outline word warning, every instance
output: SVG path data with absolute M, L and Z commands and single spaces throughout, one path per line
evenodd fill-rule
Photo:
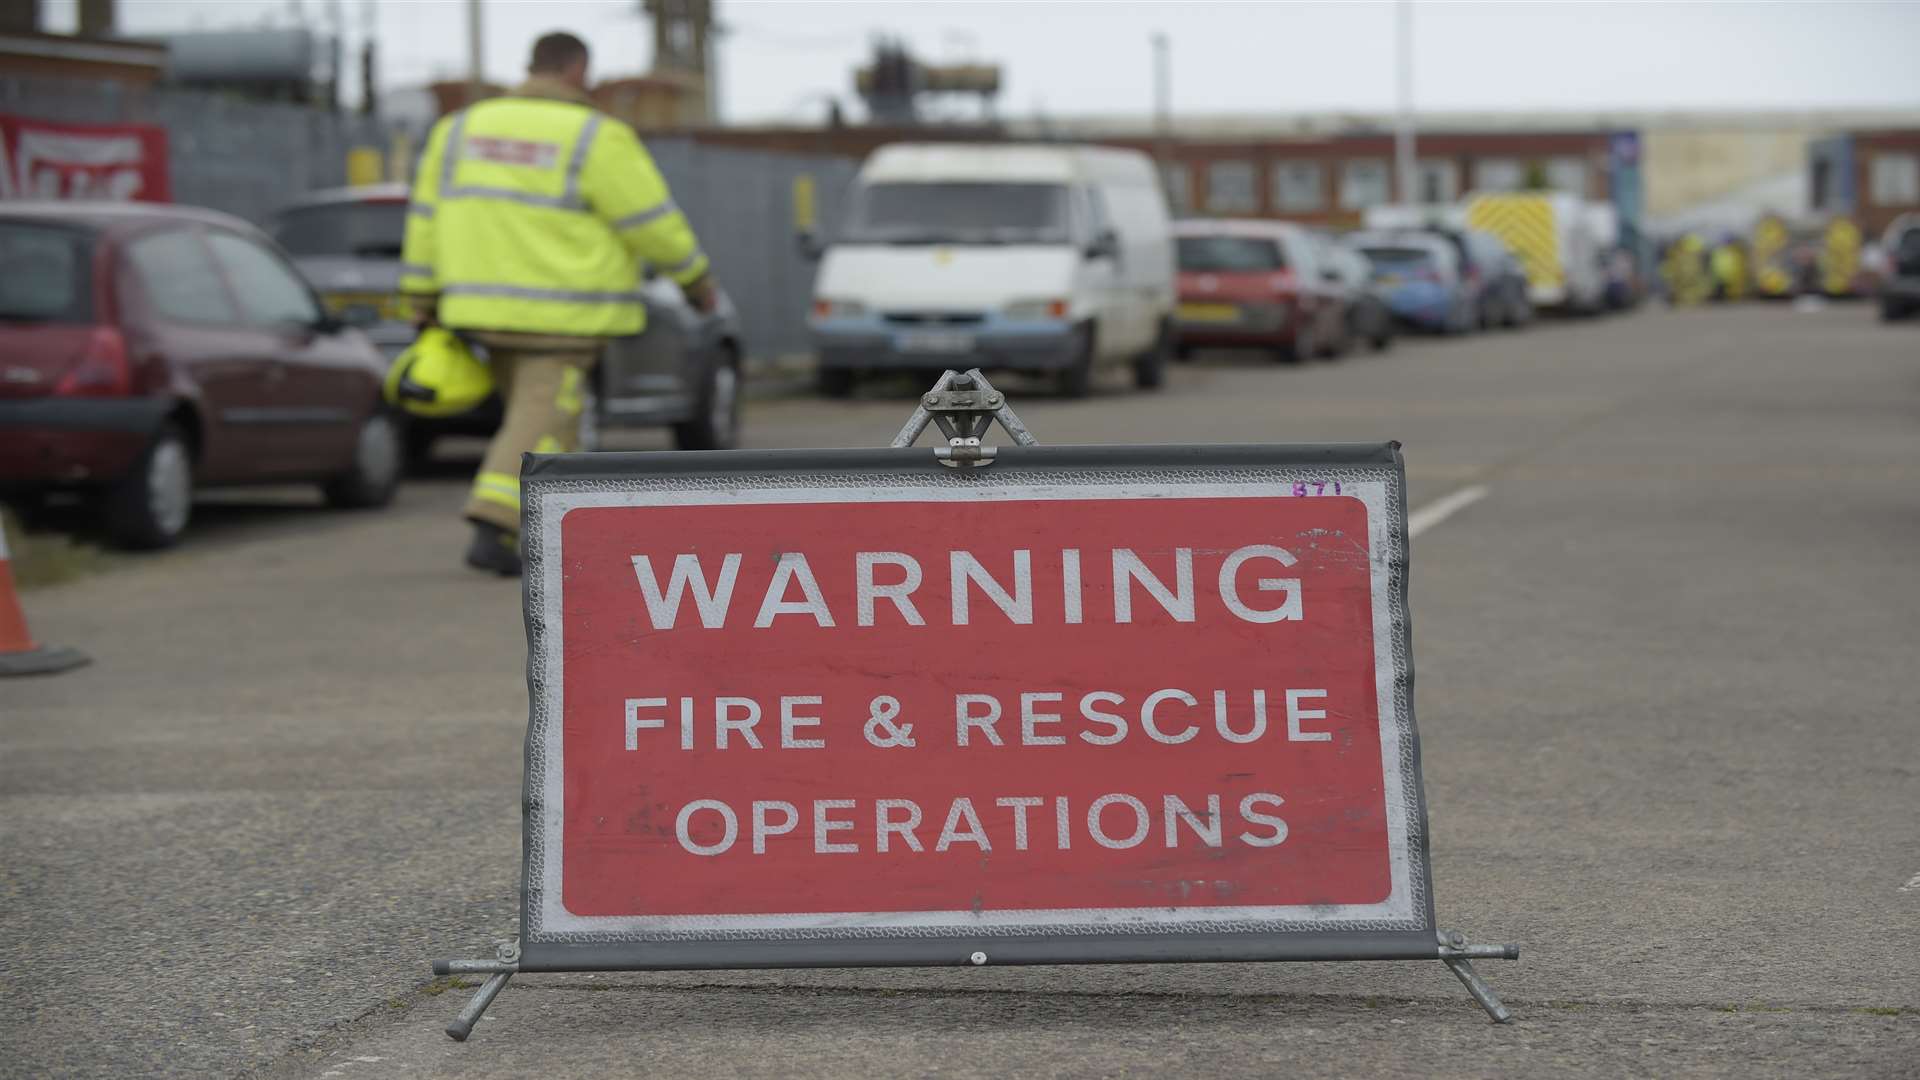
M 672 940 L 705 935 L 1084 934 L 1225 930 L 1410 930 L 1432 925 L 1405 665 L 1404 547 L 1397 468 L 1173 470 L 1151 481 L 1019 468 L 1004 461 L 974 474 L 845 474 L 815 486 L 772 475 L 683 484 L 597 479 L 531 487 L 529 608 L 536 708 L 529 755 L 528 939 Z

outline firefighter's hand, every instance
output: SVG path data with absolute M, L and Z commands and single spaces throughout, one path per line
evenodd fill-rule
M 703 314 L 711 314 L 717 309 L 718 299 L 718 291 L 711 274 L 705 274 L 694 281 L 682 286 L 683 295 L 693 308 Z
M 416 332 L 437 324 L 437 297 L 421 295 L 409 295 L 407 299 L 411 313 L 411 321 Z

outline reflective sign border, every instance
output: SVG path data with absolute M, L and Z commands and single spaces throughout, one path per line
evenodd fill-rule
M 1437 954 L 1426 810 L 1413 705 L 1404 468 L 1397 443 L 1233 446 L 1079 446 L 1001 447 L 990 467 L 954 469 L 942 465 L 925 449 L 607 453 L 526 457 L 523 469 L 523 596 L 528 637 L 529 722 L 525 760 L 520 971 L 648 970 L 787 967 L 1383 959 L 1433 959 Z M 1394 845 L 1404 851 L 1404 904 L 1396 916 L 1355 920 L 1178 922 L 1153 931 L 1095 926 L 1015 924 L 954 927 L 879 927 L 666 931 L 581 927 L 577 919 L 556 917 L 558 869 L 557 834 L 561 808 L 547 804 L 548 741 L 559 729 L 559 688 L 545 630 L 549 603 L 557 603 L 558 561 L 547 557 L 565 508 L 596 496 L 632 497 L 641 493 L 784 489 L 974 489 L 1039 486 L 1242 485 L 1288 494 L 1295 483 L 1380 484 L 1387 570 L 1392 712 L 1399 743 L 1398 804 L 1388 812 Z

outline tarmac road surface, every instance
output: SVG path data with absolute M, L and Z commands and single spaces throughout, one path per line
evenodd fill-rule
M 1437 962 L 519 976 L 464 1046 L 440 1033 L 467 993 L 430 978 L 429 958 L 485 955 L 514 929 L 524 697 L 518 587 L 459 567 L 463 465 L 408 486 L 393 511 L 361 516 L 302 508 L 306 494 L 221 500 L 181 549 L 25 597 L 37 635 L 90 650 L 93 666 L 52 679 L 0 683 L 0 1073 L 16 1075 L 523 1076 L 1163 1075 L 1418 1076 L 1920 1076 L 1920 335 L 1854 306 L 1811 312 L 1753 306 L 1544 325 L 1525 332 L 1403 343 L 1388 353 L 1290 367 L 1226 354 L 1177 368 L 1161 394 L 1110 388 L 1086 401 L 1056 400 L 1010 382 L 1021 416 L 1045 442 L 1403 440 L 1414 506 L 1442 505 L 1414 545 L 1413 613 L 1440 923 L 1482 942 L 1521 942 L 1521 961 L 1480 965 L 1519 1018 L 1494 1028 Z M 905 382 L 843 403 L 793 397 L 756 403 L 748 429 L 757 446 L 884 444 L 913 403 Z

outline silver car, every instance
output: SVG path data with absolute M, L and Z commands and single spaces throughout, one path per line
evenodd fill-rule
M 737 444 L 740 419 L 743 348 L 732 301 L 722 292 L 714 314 L 703 314 L 688 304 L 675 284 L 649 274 L 639 291 L 648 315 L 643 333 L 610 341 L 589 383 L 590 401 L 582 423 L 582 448 L 597 449 L 601 433 L 610 428 L 670 427 L 682 449 L 725 449 Z M 329 306 L 342 320 L 362 328 L 391 360 L 413 340 L 413 330 L 397 292 L 409 190 L 405 184 L 382 184 L 317 191 L 277 211 L 267 226 Z M 407 437 L 410 455 L 423 459 L 441 434 L 490 435 L 501 420 L 497 399 L 461 417 L 412 421 Z

